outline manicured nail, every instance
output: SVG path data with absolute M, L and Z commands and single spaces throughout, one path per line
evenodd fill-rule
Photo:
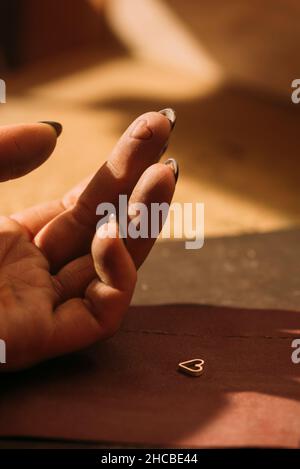
M 40 123 L 48 124 L 49 125 L 54 128 L 55 131 L 57 135 L 58 138 L 62 132 L 63 128 L 62 124 L 59 123 L 54 121 L 40 121 Z
M 160 113 L 166 117 L 167 117 L 169 121 L 171 126 L 171 130 L 173 130 L 174 127 L 176 122 L 176 112 L 171 108 L 167 108 L 160 111 L 158 112 Z
M 177 182 L 179 174 L 179 167 L 175 159 L 171 158 L 167 160 L 166 160 L 164 164 L 171 167 L 174 173 L 175 178 L 175 182 Z

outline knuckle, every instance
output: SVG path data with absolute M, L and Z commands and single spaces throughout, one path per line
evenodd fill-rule
M 109 160 L 106 162 L 106 166 L 107 174 L 108 178 L 112 178 L 114 181 L 118 181 L 120 183 L 126 183 L 126 172 L 122 169 L 120 164 L 116 163 L 118 162 L 114 160 Z

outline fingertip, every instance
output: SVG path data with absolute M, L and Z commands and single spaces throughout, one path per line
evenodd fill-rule
M 174 158 L 170 158 L 164 162 L 164 165 L 168 166 L 172 171 L 175 179 L 175 182 L 176 184 L 179 176 L 179 166 L 177 162 Z
M 118 226 L 116 222 L 109 221 L 108 223 L 104 223 L 98 228 L 93 240 L 91 249 L 94 262 L 97 273 L 101 276 L 99 269 L 102 271 L 103 269 L 108 270 L 112 269 L 123 250 L 123 240 L 119 238 Z
M 122 147 L 122 151 L 124 151 L 124 145 L 134 145 L 136 154 L 137 150 L 137 144 L 142 152 L 147 160 L 147 155 L 150 151 L 151 163 L 154 159 L 158 160 L 163 148 L 166 146 L 166 142 L 168 142 L 172 130 L 168 118 L 159 112 L 152 111 L 143 114 L 136 118 L 131 124 L 119 142 Z
M 34 167 L 38 166 L 42 163 L 47 160 L 54 150 L 56 146 L 57 142 L 58 134 L 52 125 L 44 123 L 39 122 L 34 124 L 24 124 L 23 130 L 17 137 L 20 142 L 20 149 L 24 151 L 24 154 L 29 158 L 31 157 Z
M 103 224 L 97 231 L 92 243 L 92 256 L 96 272 L 100 279 L 106 284 L 123 291 L 132 291 L 136 282 L 136 270 L 132 260 L 125 246 L 124 241 L 119 232 L 119 227 L 115 219 L 110 219 L 108 223 Z
M 63 128 L 62 124 L 58 122 L 54 121 L 40 121 L 39 123 L 48 125 L 53 131 L 54 129 L 57 138 L 61 135 Z
M 165 116 L 168 120 L 171 127 L 171 130 L 173 130 L 175 126 L 177 118 L 175 110 L 169 107 L 159 111 L 159 113 Z
M 159 141 L 164 144 L 168 139 L 172 130 L 169 119 L 164 115 L 159 112 L 151 111 L 145 113 L 141 115 L 133 122 L 132 127 L 132 131 L 141 123 L 145 122 L 145 124 L 151 133 L 147 134 L 154 139 Z
M 149 197 L 149 193 L 151 193 L 151 198 L 167 201 L 171 200 L 172 197 L 175 190 L 176 182 L 176 178 L 173 167 L 171 165 L 162 163 L 155 163 L 146 169 L 141 178 L 137 186 L 139 195 L 142 197 L 143 193 L 147 199 Z
M 31 171 L 43 163 L 51 154 L 56 146 L 57 136 L 53 129 L 50 125 L 37 123 L 33 124 L 24 124 L 4 126 L 0 128 L 0 171 L 2 180 L 17 178 Z
M 31 132 L 32 136 L 36 141 L 40 141 L 40 151 L 46 155 L 51 154 L 57 144 L 57 140 L 62 131 L 62 126 L 60 131 L 59 127 L 55 128 L 52 124 L 44 122 L 39 122 L 28 127 L 28 130 Z

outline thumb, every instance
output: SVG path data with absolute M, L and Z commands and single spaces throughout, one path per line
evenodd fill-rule
M 136 280 L 136 269 L 123 241 L 119 236 L 117 222 L 111 218 L 108 223 L 101 226 L 97 231 L 92 244 L 92 255 L 94 267 L 98 276 L 87 286 L 84 299 L 77 296 L 83 285 L 77 284 L 78 290 L 74 297 L 59 305 L 56 309 L 53 318 L 53 332 L 45 350 L 45 357 L 48 358 L 72 352 L 88 346 L 97 341 L 110 337 L 117 331 L 130 303 Z M 71 279 L 79 275 L 83 278 L 83 264 L 74 264 Z M 68 275 L 70 279 L 70 269 Z
M 51 154 L 55 147 L 57 139 L 62 130 L 61 124 L 51 121 L 32 124 L 9 125 L 0 127 L 0 181 L 17 178 L 31 171 L 41 165 Z

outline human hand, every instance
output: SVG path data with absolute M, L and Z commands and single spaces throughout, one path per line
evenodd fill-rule
M 171 161 L 167 164 L 156 163 L 168 141 L 175 115 L 170 111 L 146 113 L 133 122 L 118 142 L 107 161 L 92 178 L 81 183 L 62 198 L 27 209 L 10 217 L 0 217 L 0 339 L 5 341 L 7 349 L 7 363 L 0 366 L 0 371 L 10 371 L 25 368 L 47 359 L 84 348 L 99 340 L 106 339 L 116 332 L 129 305 L 134 291 L 138 269 L 147 256 L 155 240 L 151 238 L 127 238 L 125 243 L 118 235 L 118 221 L 111 220 L 100 228 L 101 233 L 107 228 L 115 233 L 116 237 L 105 237 L 95 234 L 97 221 L 96 208 L 101 201 L 117 204 L 119 194 L 127 194 L 130 203 L 143 202 L 148 206 L 153 202 L 171 202 L 177 176 L 176 162 Z M 0 128 L 0 181 L 23 175 L 40 165 L 53 151 L 60 128 L 55 124 L 40 123 L 30 125 L 8 126 Z

